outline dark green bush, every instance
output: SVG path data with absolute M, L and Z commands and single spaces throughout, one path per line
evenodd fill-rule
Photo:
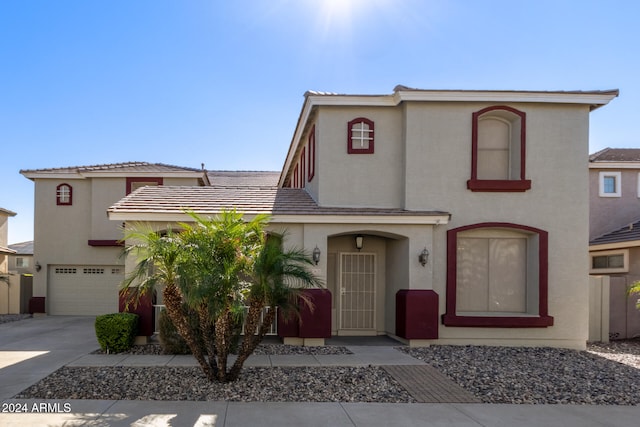
M 110 353 L 120 353 L 128 350 L 133 346 L 138 330 L 138 315 L 131 313 L 114 313 L 112 314 L 101 315 L 96 317 L 95 328 L 97 339 L 103 351 Z

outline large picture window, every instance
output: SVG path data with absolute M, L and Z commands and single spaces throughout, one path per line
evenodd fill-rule
M 545 327 L 553 324 L 553 318 L 549 316 L 547 310 L 548 286 L 547 279 L 548 251 L 547 246 L 548 236 L 545 231 L 530 227 L 507 223 L 484 223 L 461 227 L 448 231 L 447 302 L 447 310 L 442 322 L 448 326 L 523 327 Z
M 471 178 L 467 183 L 468 188 L 473 191 L 494 191 L 498 192 L 525 191 L 531 188 L 531 181 L 525 179 L 526 157 L 526 113 L 507 106 L 492 106 L 473 113 L 472 118 L 472 159 Z

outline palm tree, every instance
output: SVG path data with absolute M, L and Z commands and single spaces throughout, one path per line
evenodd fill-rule
M 278 241 L 266 237 L 267 216 L 259 215 L 247 222 L 235 211 L 227 211 L 212 219 L 189 213 L 194 222 L 180 224 L 181 232 L 176 234 L 169 229 L 162 237 L 148 226 L 136 225 L 126 236 L 127 242 L 132 241 L 124 253 L 138 255 L 136 267 L 123 284 L 124 289 L 134 288 L 141 294 L 148 292 L 157 284 L 165 284 L 163 295 L 167 313 L 193 353 L 208 379 L 225 382 L 237 379 L 244 363 L 264 337 L 274 320 L 277 306 L 285 313 L 297 307 L 301 288 L 321 284 L 306 268 L 312 262 L 303 252 L 295 250 L 283 251 Z M 250 306 L 245 319 L 245 336 L 237 359 L 232 368 L 227 370 L 227 359 L 233 344 L 240 335 L 245 305 Z M 189 327 L 188 309 L 198 315 L 198 330 Z M 271 308 L 261 321 L 263 307 Z
M 133 303 L 137 303 L 139 297 L 154 292 L 157 285 L 164 286 L 163 293 L 163 299 L 167 313 L 179 333 L 183 338 L 202 367 L 208 378 L 213 378 L 215 374 L 215 368 L 208 363 L 201 348 L 198 344 L 198 331 L 192 328 L 188 320 L 188 310 L 183 302 L 183 298 L 179 285 L 181 276 L 180 271 L 184 261 L 184 253 L 180 235 L 173 232 L 171 228 L 167 229 L 165 233 L 159 233 L 145 223 L 138 223 L 133 225 L 124 236 L 127 243 L 123 255 L 131 255 L 136 257 L 136 266 L 122 284 L 121 293 L 134 298 Z
M 322 286 L 321 282 L 309 271 L 308 266 L 313 265 L 312 261 L 306 253 L 297 249 L 283 251 L 280 238 L 271 235 L 265 242 L 253 263 L 251 282 L 246 300 L 248 311 L 244 322 L 245 332 L 242 344 L 239 350 L 237 359 L 229 372 L 228 380 L 232 381 L 237 379 L 244 363 L 263 339 L 275 320 L 278 309 L 284 317 L 288 317 L 292 314 L 298 314 L 301 302 L 313 308 L 312 303 L 303 291 L 305 288 Z M 269 310 L 262 316 L 265 306 Z

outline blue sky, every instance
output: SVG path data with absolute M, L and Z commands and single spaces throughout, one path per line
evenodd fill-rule
M 18 170 L 131 161 L 146 161 L 222 170 L 280 170 L 307 90 L 360 94 L 389 94 L 397 84 L 426 89 L 621 90 L 620 97 L 591 114 L 590 153 L 606 147 L 640 147 L 635 126 L 640 120 L 639 2 L 625 1 L 360 0 L 109 0 L 3 0 L 0 4 L 0 206 L 19 213 L 9 221 L 9 244 L 33 239 L 33 183 L 20 175 Z

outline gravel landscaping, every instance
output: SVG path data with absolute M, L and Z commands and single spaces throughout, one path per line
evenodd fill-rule
M 589 345 L 588 351 L 579 351 L 549 348 L 529 348 L 466 346 L 433 346 L 428 348 L 400 349 L 408 354 L 426 362 L 486 403 L 545 404 L 581 404 L 640 405 L 640 340 Z
M 346 347 L 338 346 L 297 346 L 278 344 L 260 344 L 256 349 L 253 354 L 258 355 L 330 355 L 353 354 Z M 161 355 L 166 354 L 159 344 L 151 344 L 147 345 L 134 345 L 130 350 L 118 354 L 147 355 Z M 91 354 L 107 354 L 104 350 L 98 349 Z
M 38 383 L 17 395 L 16 398 L 54 399 L 173 400 L 214 401 L 218 400 L 233 401 L 295 402 L 375 402 L 406 403 L 415 401 L 392 377 L 379 367 L 299 367 L 245 368 L 238 381 L 231 383 L 210 383 L 198 367 L 140 367 L 77 368 L 63 367 Z
M 270 402 L 386 402 L 407 403 L 415 401 L 395 380 L 379 366 L 362 367 L 275 367 L 269 368 L 245 367 L 238 381 L 229 384 L 209 383 L 198 367 L 64 367 L 21 393 L 16 398 L 67 399 L 189 400 L 263 401 Z M 608 343 L 590 344 L 587 351 L 547 348 L 527 348 L 472 346 L 434 346 L 426 348 L 397 347 L 397 349 L 426 362 L 486 403 L 640 405 L 640 339 Z M 258 351 L 262 354 L 344 354 L 349 351 L 344 347 L 295 347 L 264 343 Z M 132 354 L 161 354 L 158 346 L 143 346 L 132 349 Z
M 30 314 L 2 314 L 4 315 L 0 315 L 0 324 L 12 322 L 22 320 L 27 318 L 31 318 L 33 316 Z

